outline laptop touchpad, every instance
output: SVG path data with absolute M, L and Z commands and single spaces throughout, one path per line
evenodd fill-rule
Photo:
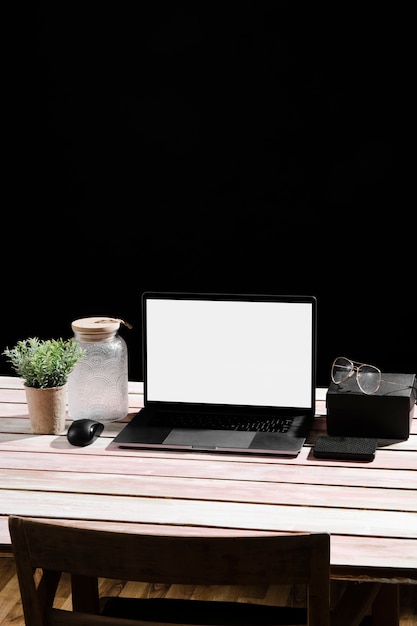
M 164 443 L 168 444 L 203 447 L 214 448 L 248 448 L 252 441 L 256 433 L 252 432 L 242 431 L 210 430 L 199 429 L 195 430 L 183 429 L 172 429 L 170 434 L 165 438 Z

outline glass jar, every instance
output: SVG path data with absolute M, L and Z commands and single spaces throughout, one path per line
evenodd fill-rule
M 102 422 L 113 421 L 127 416 L 129 407 L 128 390 L 128 362 L 127 347 L 123 338 L 118 333 L 121 323 L 128 325 L 121 320 L 108 317 L 90 317 L 78 319 L 72 322 L 71 326 L 74 333 L 74 338 L 85 351 L 84 355 L 76 364 L 68 378 L 68 414 L 73 419 L 89 418 Z

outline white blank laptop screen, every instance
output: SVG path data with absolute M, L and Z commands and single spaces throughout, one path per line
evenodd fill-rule
M 311 408 L 312 400 L 313 335 L 312 304 L 306 302 L 239 301 L 151 298 L 146 301 L 146 373 L 148 401 L 253 406 Z

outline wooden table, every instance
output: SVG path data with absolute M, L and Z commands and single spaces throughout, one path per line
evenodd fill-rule
M 168 533 L 240 534 L 281 532 L 324 531 L 331 533 L 331 574 L 334 579 L 383 584 L 374 606 L 384 606 L 384 625 L 396 624 L 395 619 L 387 621 L 387 601 L 395 600 L 399 583 L 417 584 L 417 413 L 415 409 L 409 440 L 399 442 L 380 441 L 374 462 L 365 463 L 318 460 L 311 454 L 315 438 L 326 430 L 325 389 L 317 389 L 316 419 L 308 440 L 297 458 L 247 457 L 243 455 L 228 455 L 107 449 L 111 440 L 143 404 L 142 382 L 129 382 L 130 411 L 124 420 L 106 425 L 103 435 L 90 446 L 83 448 L 72 447 L 64 436 L 31 435 L 24 391 L 21 380 L 14 377 L 0 377 L 0 554 L 11 555 L 11 545 L 6 518 L 10 513 L 76 521 L 88 526 Z

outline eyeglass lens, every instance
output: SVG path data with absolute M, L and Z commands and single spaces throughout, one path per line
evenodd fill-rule
M 335 384 L 340 384 L 345 381 L 356 371 L 356 378 L 358 386 L 362 392 L 369 395 L 375 393 L 379 388 L 381 381 L 381 373 L 379 369 L 373 366 L 365 364 L 361 364 L 357 368 L 353 362 L 348 359 L 343 357 L 339 357 L 334 361 L 332 369 L 332 379 Z
M 354 368 L 353 363 L 349 360 L 345 358 L 341 357 L 335 360 L 333 364 L 332 371 L 332 379 L 334 383 L 339 384 L 343 382 L 353 374 Z
M 366 394 L 371 394 L 375 393 L 378 389 L 380 385 L 381 379 L 381 373 L 376 367 L 368 365 L 361 365 L 357 370 L 357 379 L 358 385 L 362 391 Z

